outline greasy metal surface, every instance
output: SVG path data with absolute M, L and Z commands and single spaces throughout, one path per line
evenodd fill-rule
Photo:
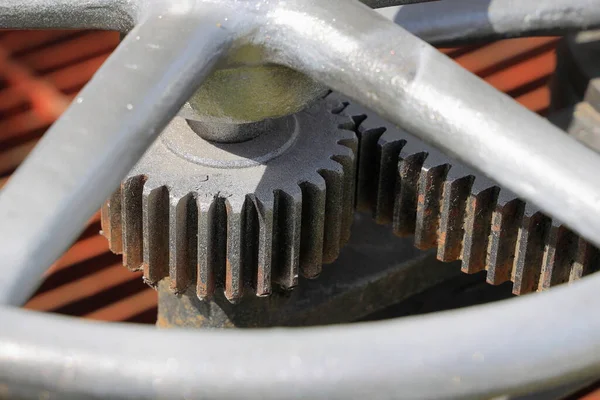
M 224 328 L 237 327 L 305 326 L 351 322 L 403 300 L 460 273 L 459 264 L 444 264 L 436 260 L 433 252 L 421 252 L 414 248 L 410 240 L 396 238 L 387 227 L 376 225 L 369 216 L 356 214 L 351 238 L 336 261 L 326 267 L 317 280 L 302 280 L 297 288 L 291 292 L 276 291 L 268 298 L 245 297 L 239 304 L 230 304 L 221 293 L 216 293 L 212 301 L 200 301 L 193 288 L 178 296 L 170 291 L 168 279 L 159 283 L 159 309 L 157 325 L 162 328 L 182 326 L 195 328 L 202 327 Z
M 539 0 L 533 1 L 511 0 L 444 0 L 433 3 L 402 6 L 385 11 L 386 14 L 395 13 L 394 21 L 409 31 L 427 42 L 438 45 L 456 45 L 485 40 L 538 35 L 560 35 L 566 32 L 592 28 L 600 26 L 600 0 Z
M 292 114 L 301 110 L 321 96 L 327 91 L 325 87 L 302 74 L 288 68 L 276 65 L 251 65 L 261 59 L 259 50 L 248 48 L 244 48 L 217 68 L 202 85 L 198 91 L 188 101 L 195 113 L 195 119 L 206 122 L 217 123 L 236 124 L 256 122 L 269 118 L 276 118 Z
M 356 140 L 351 119 L 337 115 L 344 106 L 338 99 L 329 97 L 291 117 L 275 121 L 268 131 L 253 139 L 242 143 L 220 144 L 204 141 L 179 117 L 174 119 L 157 141 L 125 179 L 120 188 L 103 208 L 103 230 L 113 250 L 124 255 L 124 264 L 132 270 L 143 269 L 145 282 L 155 286 L 164 277 L 171 276 L 171 289 L 180 294 L 193 284 L 199 298 L 210 298 L 216 289 L 224 289 L 228 301 L 239 301 L 247 290 L 259 296 L 270 295 L 273 285 L 289 289 L 296 286 L 299 274 L 313 278 L 320 274 L 322 265 L 333 262 L 350 236 L 353 209 Z

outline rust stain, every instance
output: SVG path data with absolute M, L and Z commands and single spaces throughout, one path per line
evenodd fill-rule
M 444 246 L 446 245 L 447 233 L 445 230 L 439 230 L 437 235 L 438 237 L 438 246 Z

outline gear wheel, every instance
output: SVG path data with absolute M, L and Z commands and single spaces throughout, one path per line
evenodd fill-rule
M 423 250 L 437 248 L 437 258 L 442 261 L 462 260 L 462 270 L 468 274 L 486 270 L 488 282 L 495 285 L 509 281 L 513 282 L 513 293 L 518 295 L 543 290 L 555 285 L 575 280 L 598 269 L 600 263 L 598 249 L 557 221 L 546 216 L 538 209 L 519 199 L 514 193 L 500 188 L 492 181 L 357 105 L 351 104 L 343 112 L 354 119 L 359 139 L 359 152 L 356 207 L 360 211 L 371 212 L 378 223 L 384 224 L 391 223 L 396 234 L 400 236 L 414 236 L 416 247 Z
M 102 229 L 112 251 L 123 254 L 123 264 L 132 270 L 143 269 L 145 281 L 153 287 L 163 278 L 170 277 L 172 291 L 180 294 L 195 282 L 198 298 L 209 299 L 217 288 L 224 288 L 226 299 L 236 303 L 250 288 L 258 297 L 271 294 L 273 284 L 289 290 L 297 285 L 299 273 L 308 278 L 318 277 L 323 264 L 332 263 L 337 257 L 341 246 L 348 240 L 353 217 L 357 142 L 352 119 L 338 114 L 343 108 L 343 104 L 330 96 L 295 115 L 267 122 L 265 133 L 251 140 L 241 143 L 213 143 L 200 138 L 180 116 L 175 118 L 102 208 Z

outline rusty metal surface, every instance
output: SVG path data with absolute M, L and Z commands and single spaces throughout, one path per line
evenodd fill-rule
M 167 279 L 159 283 L 159 302 L 157 327 L 166 328 L 178 326 L 212 328 L 291 326 L 308 326 L 351 322 L 404 300 L 460 273 L 460 267 L 458 263 L 447 264 L 437 261 L 434 252 L 422 252 L 414 248 L 410 239 L 397 239 L 388 227 L 377 225 L 368 215 L 356 214 L 351 239 L 336 261 L 324 268 L 320 278 L 313 280 L 302 279 L 294 291 L 276 291 L 268 298 L 258 298 L 252 295 L 247 296 L 238 304 L 232 304 L 218 291 L 210 302 L 199 300 L 193 288 L 179 295 L 172 294 Z
M 359 164 L 357 193 L 359 210 L 371 211 L 378 222 L 392 224 L 394 232 L 400 236 L 415 236 L 415 246 L 423 250 L 437 249 L 438 259 L 445 261 L 462 260 L 462 270 L 468 274 L 487 270 L 487 282 L 496 285 L 509 281 L 514 282 L 513 293 L 522 294 L 544 290 L 555 285 L 576 280 L 599 269 L 599 250 L 561 224 L 546 216 L 538 209 L 527 204 L 510 191 L 500 188 L 497 184 L 459 162 L 455 161 L 408 133 L 355 105 L 350 105 L 343 112 L 357 120 L 359 136 Z M 371 161 L 363 164 L 362 159 Z M 374 162 L 378 168 L 371 168 Z

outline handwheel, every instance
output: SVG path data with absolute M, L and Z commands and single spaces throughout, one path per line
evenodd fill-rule
M 89 28 L 119 30 L 124 36 L 119 46 L 0 192 L 0 395 L 30 398 L 332 398 L 474 398 L 521 392 L 596 377 L 600 371 L 600 320 L 594 316 L 598 301 L 597 249 L 600 242 L 600 155 L 460 67 L 427 43 L 450 45 L 490 39 L 575 31 L 600 26 L 600 0 L 482 1 L 462 0 L 403 5 L 395 24 L 368 7 L 396 6 L 420 1 L 214 0 L 0 0 L 0 28 Z M 233 309 L 251 297 L 257 313 L 268 315 L 276 293 L 296 288 L 299 276 L 319 279 L 324 264 L 334 261 L 350 238 L 355 210 L 371 212 L 378 223 L 390 225 L 397 236 L 414 235 L 418 249 L 436 249 L 440 261 L 460 260 L 465 273 L 486 270 L 489 283 L 513 281 L 515 294 L 545 291 L 498 303 L 416 317 L 324 327 L 246 330 L 170 330 L 92 323 L 18 309 L 37 287 L 46 268 L 75 240 L 88 219 L 102 205 L 102 230 L 114 252 L 123 254 L 126 267 L 143 270 L 145 282 L 157 288 L 174 314 L 189 306 L 195 316 L 208 303 L 212 310 L 199 326 L 236 325 Z M 578 125 L 580 134 L 594 124 L 594 115 Z M 588 108 L 593 107 L 598 86 L 591 86 Z M 190 304 L 169 302 L 176 295 Z M 280 325 L 280 319 L 268 321 L 265 326 Z

